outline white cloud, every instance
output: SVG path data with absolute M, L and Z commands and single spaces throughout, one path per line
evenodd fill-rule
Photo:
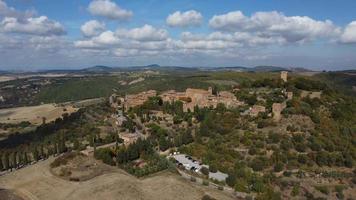
M 167 17 L 166 22 L 169 26 L 176 27 L 181 27 L 196 26 L 201 25 L 203 18 L 203 16 L 198 12 L 194 10 L 188 10 L 190 11 L 183 12 L 177 11 Z
M 265 45 L 276 44 L 283 44 L 287 41 L 280 37 L 262 37 L 258 35 L 252 33 L 244 32 L 226 33 L 218 32 L 213 32 L 207 35 L 195 34 L 188 32 L 184 32 L 181 34 L 181 38 L 184 43 L 191 43 L 189 44 L 195 43 L 203 45 L 205 41 L 208 48 L 212 49 L 215 43 L 217 48 L 222 48 L 227 47 L 225 48 L 243 47 L 241 46 L 249 47 Z
M 349 23 L 345 28 L 340 38 L 340 41 L 343 43 L 356 43 L 356 21 L 352 21 L 354 22 Z
M 126 20 L 130 18 L 133 14 L 131 11 L 126 10 L 119 7 L 116 3 L 109 0 L 95 0 L 91 2 L 88 7 L 88 11 L 93 15 L 98 16 L 105 17 L 109 19 Z
M 124 29 L 120 29 L 116 31 L 116 34 L 120 37 L 122 37 L 140 41 L 159 41 L 166 40 L 168 37 L 168 31 L 164 29 L 158 29 L 150 25 L 147 25 L 147 24 L 142 27 L 131 29 L 130 30 Z
M 105 31 L 99 35 L 89 39 L 90 40 L 85 40 L 75 41 L 74 44 L 76 47 L 86 49 L 97 49 L 110 48 L 114 46 L 119 44 L 120 40 L 115 34 L 114 32 L 110 31 Z
M 0 17 L 3 16 L 8 17 L 23 18 L 28 18 L 34 16 L 36 13 L 36 11 L 32 10 L 26 10 L 25 12 L 21 12 L 16 10 L 12 7 L 10 7 L 2 0 L 0 0 Z
M 251 32 L 258 33 L 267 37 L 278 36 L 285 38 L 286 41 L 291 42 L 299 42 L 308 41 L 317 38 L 329 38 L 336 37 L 340 33 L 340 29 L 333 24 L 330 20 L 322 21 L 318 21 L 306 16 L 294 16 L 288 17 L 281 13 L 275 11 L 269 12 L 259 12 L 255 13 L 250 17 L 245 16 L 241 11 L 234 11 L 226 14 L 213 16 L 209 22 L 210 27 L 217 30 L 232 32 Z
M 84 36 L 89 37 L 95 36 L 98 35 L 105 30 L 105 24 L 100 22 L 96 20 L 92 20 L 85 23 L 85 24 L 81 26 L 81 31 Z
M 10 32 L 27 34 L 38 35 L 46 35 L 44 36 L 53 35 L 62 35 L 66 33 L 63 26 L 58 22 L 50 20 L 45 16 L 41 16 L 39 17 L 29 18 L 22 20 L 18 20 L 17 18 L 11 17 L 5 17 L 0 23 L 0 31 L 5 32 Z

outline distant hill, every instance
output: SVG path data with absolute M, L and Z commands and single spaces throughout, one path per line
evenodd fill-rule
M 92 72 L 109 72 L 113 71 L 113 68 L 112 67 L 104 66 L 95 66 L 87 68 L 81 70 L 81 71 Z
M 166 72 L 181 72 L 204 71 L 225 71 L 248 72 L 277 72 L 281 71 L 300 72 L 309 72 L 313 71 L 308 69 L 302 68 L 291 68 L 275 66 L 266 66 L 246 67 L 242 66 L 222 67 L 193 67 L 171 66 L 162 66 L 158 64 L 149 64 L 151 65 L 137 66 L 132 66 L 112 67 L 101 65 L 94 66 L 81 69 L 65 69 L 43 70 L 35 72 L 14 72 L 12 73 L 25 74 L 36 74 L 40 73 L 41 74 L 51 73 L 74 74 L 106 74 L 116 72 L 130 72 L 137 71 L 152 70 Z M 0 74 L 8 74 L 11 72 L 0 70 Z M 349 71 L 356 71 L 356 70 L 346 70 Z
M 249 68 L 241 66 L 235 66 L 231 67 L 221 67 L 205 68 L 200 68 L 202 69 L 210 71 L 248 71 L 249 69 Z
M 0 70 L 0 74 L 7 74 L 9 72 L 5 71 Z
M 315 77 L 319 78 L 322 81 L 339 90 L 343 91 L 348 94 L 351 94 L 356 95 L 356 91 L 355 91 L 354 87 L 356 87 L 356 70 L 346 70 L 344 71 L 328 72 L 316 74 Z
M 255 67 L 254 67 L 250 69 L 249 70 L 249 71 L 260 72 L 272 72 L 287 71 L 291 71 L 286 68 L 274 66 L 257 66 Z

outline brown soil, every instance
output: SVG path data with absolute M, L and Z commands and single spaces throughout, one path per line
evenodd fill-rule
M 53 162 L 51 165 L 52 167 L 51 171 L 54 175 L 69 181 L 86 181 L 91 179 L 102 174 L 112 172 L 112 168 L 98 161 L 91 157 L 78 153 L 70 153 L 56 159 L 55 161 L 63 163 L 56 167 L 53 167 Z
M 50 165 L 55 159 L 51 158 L 36 164 L 13 172 L 0 177 L 0 187 L 14 190 L 18 194 L 26 199 L 35 200 L 94 200 L 98 199 L 123 200 L 168 200 L 172 199 L 177 200 L 200 200 L 205 193 L 216 199 L 223 200 L 231 200 L 235 198 L 221 191 L 212 189 L 208 187 L 191 183 L 178 175 L 167 172 L 159 173 L 144 179 L 138 179 L 112 166 L 112 172 L 97 176 L 89 180 L 81 182 L 74 182 L 65 180 L 54 175 L 50 171 Z
M 36 125 L 40 125 L 42 122 L 42 118 L 45 117 L 47 122 L 53 121 L 58 118 L 62 116 L 62 114 L 67 113 L 71 113 L 77 111 L 77 109 L 72 106 L 57 106 L 53 104 L 42 104 L 44 105 L 36 106 L 21 107 L 6 109 L 0 109 L 0 122 L 5 123 L 19 123 L 23 121 L 28 121 L 33 124 Z
M 0 200 L 22 200 L 24 199 L 16 195 L 11 191 L 10 190 L 2 189 L 0 187 Z

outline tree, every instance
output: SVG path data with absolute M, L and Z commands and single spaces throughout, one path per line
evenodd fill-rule
M 283 170 L 284 166 L 285 165 L 281 162 L 279 162 L 274 165 L 274 170 L 275 172 L 279 172 Z
M 209 175 L 209 169 L 205 167 L 202 167 L 200 170 L 202 173 L 203 174 L 207 176 Z
M 260 171 L 264 169 L 267 165 L 268 159 L 265 157 L 259 156 L 261 157 L 258 157 L 254 158 L 250 164 L 250 167 L 255 171 Z
M 10 153 L 6 152 L 3 157 L 3 166 L 5 170 L 8 170 L 10 167 L 9 154 Z
M 159 147 L 161 151 L 165 151 L 169 148 L 169 144 L 165 136 L 161 135 L 159 139 Z
M 33 159 L 36 161 L 40 160 L 39 159 L 39 156 L 38 151 L 36 147 L 33 147 L 32 150 Z
M 328 153 L 324 151 L 321 151 L 317 153 L 316 158 L 316 162 L 319 166 L 323 166 L 328 164 Z
M 75 150 L 79 150 L 80 146 L 79 142 L 77 138 L 75 138 L 73 144 L 73 149 Z
M 2 156 L 4 155 L 0 154 L 0 171 L 3 171 L 4 170 L 2 158 L 4 157 Z
M 188 144 L 193 142 L 193 140 L 194 142 L 193 137 L 190 131 L 190 130 L 188 130 L 184 132 L 183 135 L 182 140 L 183 144 Z
M 225 181 L 226 181 L 226 184 L 231 187 L 235 187 L 234 186 L 236 183 L 236 176 L 234 174 L 230 173 L 229 172 L 228 176 Z
M 209 167 L 209 171 L 213 173 L 216 173 L 217 172 L 217 168 L 215 164 L 211 164 Z

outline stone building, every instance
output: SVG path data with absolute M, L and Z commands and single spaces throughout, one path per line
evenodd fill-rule
M 266 112 L 266 108 L 263 106 L 258 105 L 254 105 L 254 106 L 250 108 L 250 113 L 249 111 L 250 116 L 257 117 L 259 113 Z
M 283 81 L 286 82 L 287 82 L 288 74 L 288 72 L 286 71 L 281 71 L 281 72 L 280 76 Z
M 153 97 L 157 95 L 157 92 L 154 90 L 150 90 L 148 91 L 147 91 L 132 95 L 126 95 L 124 99 L 124 105 L 125 109 L 128 109 L 137 106 L 141 105 L 146 101 L 150 98 L 148 97 Z
M 275 122 L 279 122 L 280 121 L 282 116 L 281 117 L 281 113 L 286 107 L 286 102 L 282 102 L 284 103 L 273 103 L 272 107 L 273 119 Z
M 195 106 L 197 106 L 201 108 L 206 107 L 211 107 L 216 108 L 219 103 L 221 103 L 230 108 L 238 106 L 243 104 L 243 102 L 238 101 L 234 94 L 230 92 L 226 91 L 220 91 L 217 95 L 213 95 L 211 86 L 208 90 L 198 89 L 187 88 L 185 92 L 177 92 L 172 90 L 165 92 L 160 95 L 163 101 L 173 102 L 178 100 L 183 102 L 183 111 L 186 112 L 189 110 L 193 111 Z

